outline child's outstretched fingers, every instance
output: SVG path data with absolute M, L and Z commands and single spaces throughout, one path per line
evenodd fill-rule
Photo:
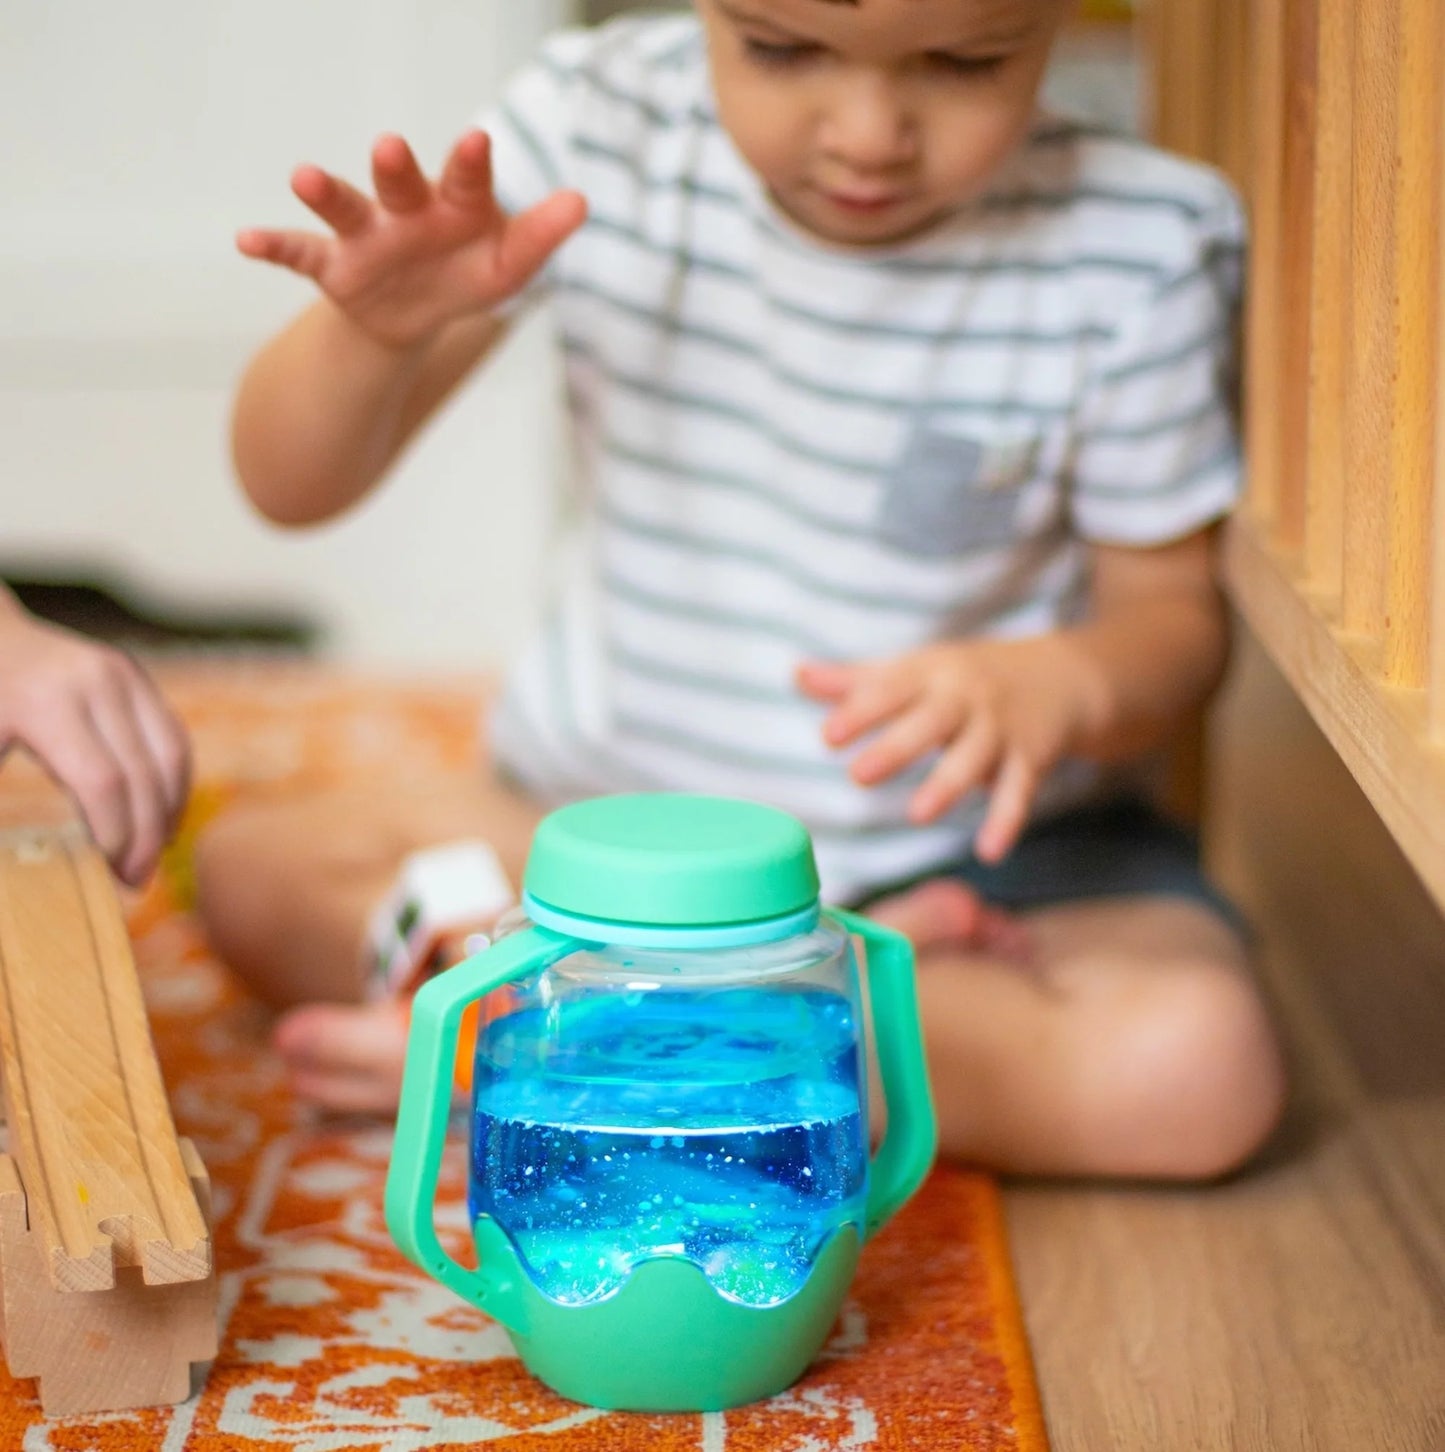
M 498 204 L 493 190 L 489 140 L 484 133 L 471 129 L 454 144 L 435 185 L 423 172 L 408 142 L 397 134 L 379 136 L 370 153 L 373 197 L 315 166 L 304 165 L 292 174 L 292 191 L 332 232 L 325 236 L 303 230 L 251 228 L 237 234 L 237 248 L 246 256 L 286 268 L 310 279 L 356 327 L 389 350 L 407 350 L 426 344 L 451 322 L 492 309 L 516 296 L 556 248 L 586 217 L 586 202 L 577 192 L 557 192 L 514 218 Z
M 291 184 L 292 193 L 341 237 L 357 236 L 366 230 L 373 221 L 375 209 L 370 198 L 346 181 L 310 164 L 303 164 L 292 173 Z
M 378 202 L 387 211 L 398 215 L 424 210 L 433 200 L 433 189 L 421 169 L 409 144 L 400 135 L 384 134 L 374 143 L 371 155 L 372 180 Z
M 940 751 L 959 740 L 972 741 L 986 723 L 971 714 L 967 703 L 960 698 L 922 693 L 908 704 L 865 750 L 854 759 L 850 772 L 854 780 L 867 787 L 886 780 L 935 751 Z M 949 773 L 941 769 L 947 754 L 924 782 L 928 793 L 935 799 L 926 815 L 926 820 L 946 809 L 973 783 L 967 776 L 954 790 L 948 786 Z
M 461 209 L 473 209 L 489 213 L 496 209 L 492 178 L 490 140 L 485 132 L 474 128 L 464 133 L 454 145 L 444 164 L 438 186 L 438 195 L 448 203 Z
M 352 240 L 363 235 L 373 224 L 376 208 L 370 198 L 343 180 L 311 164 L 302 164 L 291 174 L 291 192 L 340 238 Z M 332 239 L 299 229 L 246 228 L 236 234 L 237 249 L 247 257 L 280 266 L 319 282 L 333 251 Z
M 946 753 L 914 800 L 914 820 L 930 820 L 952 805 L 977 779 L 979 768 L 969 763 L 992 742 L 991 718 L 977 710 L 969 694 L 956 681 L 929 672 L 918 658 L 908 657 L 895 661 L 836 669 L 810 679 L 816 697 L 837 702 L 822 726 L 824 740 L 832 747 L 848 746 L 871 731 L 878 735 L 852 759 L 850 774 L 859 785 L 872 786 L 887 780 L 937 750 Z M 948 754 L 960 743 L 966 745 L 961 757 L 951 759 Z
M 808 662 L 797 670 L 798 687 L 811 698 L 834 705 L 823 726 L 824 739 L 832 746 L 846 745 L 870 730 L 879 732 L 851 761 L 851 775 L 860 785 L 874 786 L 933 753 L 938 755 L 908 804 L 908 819 L 920 825 L 941 817 L 974 789 L 990 788 L 990 803 L 976 843 L 980 858 L 993 863 L 1006 855 L 1022 831 L 1039 781 L 1078 737 L 1080 711 L 1075 695 L 1061 683 L 1057 647 L 1047 636 L 1016 640 L 940 641 L 890 661 L 843 665 Z
M 529 209 L 509 219 L 502 236 L 498 260 L 498 272 L 509 292 L 523 287 L 542 266 L 553 251 L 586 220 L 587 204 L 581 193 L 561 190 Z
M 1016 842 L 1024 827 L 1038 782 L 1037 770 L 1025 755 L 1016 751 L 1006 757 L 991 792 L 988 809 L 975 841 L 975 852 L 983 862 L 994 863 L 1004 857 Z
M 825 702 L 839 699 L 850 688 L 856 673 L 855 667 L 837 662 L 807 661 L 798 666 L 795 673 L 795 679 L 799 689 L 810 698 Z
M 797 670 L 796 679 L 800 690 L 814 700 L 835 705 L 822 727 L 825 742 L 834 747 L 846 746 L 905 710 L 918 696 L 918 683 L 907 671 L 889 665 L 806 663 Z
M 920 824 L 930 822 L 950 809 L 970 791 L 989 779 L 995 772 L 1003 742 L 997 721 L 988 713 L 976 713 L 949 744 L 910 801 L 908 809 L 910 820 Z
M 237 233 L 235 240 L 238 251 L 249 258 L 279 266 L 315 281 L 321 277 L 328 258 L 328 241 L 319 235 L 302 231 L 247 228 Z

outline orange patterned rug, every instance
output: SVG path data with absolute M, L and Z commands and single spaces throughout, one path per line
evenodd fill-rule
M 561 1400 L 525 1373 L 497 1325 L 409 1266 L 390 1242 L 380 1212 L 390 1132 L 374 1124 L 314 1120 L 292 1103 L 266 1042 L 267 1021 L 209 954 L 186 907 L 186 842 L 197 821 L 234 795 L 467 764 L 473 749 L 479 694 L 457 686 L 338 679 L 307 668 L 261 664 L 193 667 L 166 673 L 166 689 L 195 732 L 198 785 L 192 816 L 158 880 L 130 906 L 130 925 L 178 1129 L 195 1140 L 212 1177 L 222 1322 L 221 1350 L 191 1400 L 175 1408 L 46 1421 L 29 1383 L 0 1374 L 0 1452 L 433 1452 L 503 1441 L 511 1452 L 830 1452 L 835 1449 L 1047 1451 L 1009 1266 L 996 1185 L 985 1176 L 944 1168 L 867 1250 L 852 1294 L 825 1351 L 798 1385 L 764 1404 L 720 1414 L 660 1416 L 600 1412 Z M 465 1236 L 461 1145 L 445 1171 L 439 1224 Z M 12 811 L 25 774 L 8 767 L 0 785 Z

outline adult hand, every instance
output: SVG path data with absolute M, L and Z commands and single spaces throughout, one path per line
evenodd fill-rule
M 145 671 L 121 651 L 32 618 L 11 602 L 0 600 L 0 758 L 15 744 L 24 744 L 74 800 L 95 841 L 120 879 L 136 886 L 148 876 L 181 815 L 189 789 L 190 757 L 187 736 Z

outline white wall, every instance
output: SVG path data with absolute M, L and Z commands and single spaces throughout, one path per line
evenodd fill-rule
M 309 296 L 303 283 L 238 257 L 230 239 L 246 223 L 304 224 L 308 216 L 286 189 L 290 168 L 305 158 L 361 178 L 370 140 L 381 129 L 403 130 L 428 165 L 504 76 L 570 8 L 568 0 L 257 0 L 215 7 L 190 0 L 4 0 L 0 28 L 0 560 L 39 568 L 98 565 L 130 578 L 144 598 L 200 604 L 297 605 L 323 620 L 340 655 L 416 665 L 474 665 L 510 651 L 536 608 L 535 572 L 560 460 L 555 369 L 542 324 L 529 324 L 500 362 L 458 399 L 385 490 L 345 522 L 303 535 L 285 535 L 254 519 L 239 498 L 225 454 L 225 420 L 234 381 L 251 348 Z

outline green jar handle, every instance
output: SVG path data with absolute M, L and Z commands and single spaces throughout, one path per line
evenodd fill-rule
M 887 1111 L 887 1129 L 870 1167 L 870 1182 L 865 1213 L 865 1238 L 871 1238 L 919 1187 L 932 1165 L 937 1151 L 937 1130 L 916 994 L 913 947 L 904 935 L 855 913 L 829 908 L 829 915 L 864 941 L 867 951 L 867 987 L 872 1013 L 874 1038 Z
M 385 1217 L 388 1230 L 404 1254 L 424 1271 L 513 1330 L 525 1332 L 522 1294 L 502 1267 L 465 1268 L 444 1251 L 436 1234 L 434 1205 L 440 1164 L 450 1113 L 455 1061 L 462 1015 L 467 1007 L 494 989 L 586 946 L 581 941 L 534 926 L 509 936 L 427 981 L 413 999 L 407 1052 L 395 1137 L 385 1190 Z

